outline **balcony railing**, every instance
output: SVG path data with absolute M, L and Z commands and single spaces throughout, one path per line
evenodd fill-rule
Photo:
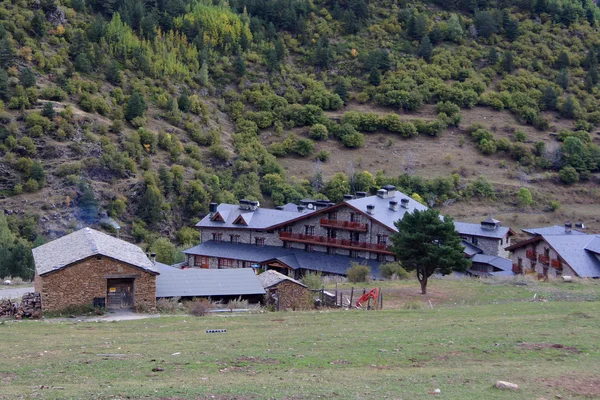
M 320 226 L 325 227 L 343 229 L 355 231 L 361 231 L 366 232 L 368 229 L 368 224 L 364 223 L 355 222 L 349 221 L 335 220 L 324 218 L 320 218 Z
M 546 265 L 550 265 L 550 261 L 548 256 L 545 256 L 541 254 L 539 255 L 538 256 L 538 261 L 542 264 Z
M 388 248 L 387 244 L 373 244 L 371 243 L 354 241 L 343 239 L 328 238 L 324 236 L 318 236 L 287 232 L 279 232 L 279 238 L 284 241 L 290 241 L 334 247 L 336 247 L 359 251 L 368 251 L 386 254 L 393 254 Z
M 522 274 L 522 266 L 521 266 L 517 264 L 513 264 L 512 267 L 512 271 L 516 274 Z
M 561 260 L 556 259 L 552 259 L 551 262 L 551 266 L 562 271 L 563 267 Z
M 531 260 L 536 261 L 537 261 L 537 255 L 535 251 L 531 250 L 527 250 L 526 253 L 526 257 Z

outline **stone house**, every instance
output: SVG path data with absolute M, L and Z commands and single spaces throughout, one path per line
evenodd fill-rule
M 103 304 L 109 308 L 125 308 L 144 307 L 148 309 L 154 309 L 156 305 L 156 278 L 159 272 L 154 264 L 139 247 L 90 228 L 85 228 L 33 249 L 33 254 L 36 268 L 34 281 L 35 291 L 41 293 L 42 311 L 57 311 L 70 306 L 95 305 Z
M 504 249 L 511 244 L 511 237 L 515 235 L 514 231 L 508 227 L 503 227 L 500 221 L 492 218 L 488 218 L 479 224 L 460 222 L 455 222 L 455 228 L 465 242 L 472 246 L 481 250 L 480 253 L 491 256 L 504 257 L 508 257 L 510 253 Z
M 309 305 L 309 292 L 307 286 L 296 280 L 273 270 L 268 270 L 257 276 L 260 281 L 267 294 L 267 302 L 276 306 L 278 310 L 295 309 L 306 309 Z
M 575 233 L 568 230 L 558 234 L 535 234 L 529 238 L 514 244 L 505 249 L 511 252 L 513 271 L 518 274 L 536 274 L 541 277 L 548 277 L 552 278 L 566 275 L 578 277 L 600 278 L 600 236 L 586 234 L 579 232 Z

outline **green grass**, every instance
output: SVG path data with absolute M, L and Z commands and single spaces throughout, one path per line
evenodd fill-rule
M 0 323 L 3 346 L 0 380 L 4 383 L 0 398 L 97 399 L 121 397 L 143 398 L 242 398 L 313 399 L 319 397 L 346 399 L 430 399 L 432 390 L 440 387 L 442 399 L 532 399 L 543 397 L 583 398 L 600 396 L 600 381 L 597 377 L 597 367 L 600 363 L 600 343 L 596 337 L 600 327 L 600 304 L 596 301 L 567 301 L 525 302 L 518 298 L 516 302 L 505 301 L 482 305 L 455 305 L 451 302 L 433 309 L 364 311 L 285 312 L 202 317 L 176 316 L 117 323 L 25 321 Z M 514 285 L 485 285 L 486 291 L 476 282 L 434 281 L 430 287 L 433 297 L 436 291 L 462 299 L 470 287 L 466 297 L 487 292 L 493 303 L 502 288 L 509 295 L 515 295 Z M 509 393 L 492 388 L 496 380 L 506 380 L 519 384 L 520 391 Z M 576 293 L 597 292 L 598 285 L 581 283 L 581 287 L 571 286 Z M 524 343 L 563 344 L 571 348 L 555 348 Z M 205 329 L 228 329 L 226 334 L 206 334 Z M 408 283 L 385 284 L 391 289 Z M 120 358 L 101 354 L 124 354 Z M 153 372 L 158 367 L 165 370 Z

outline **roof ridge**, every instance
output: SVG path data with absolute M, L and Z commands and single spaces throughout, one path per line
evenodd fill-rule
M 84 236 L 86 240 L 90 246 L 91 249 L 94 254 L 98 254 L 99 250 L 96 242 L 93 236 L 93 232 L 95 231 L 88 227 L 84 227 Z

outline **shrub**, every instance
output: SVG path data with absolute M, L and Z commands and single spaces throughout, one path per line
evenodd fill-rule
M 514 141 L 517 142 L 525 142 L 527 139 L 527 134 L 521 130 L 517 130 L 514 134 Z
M 380 265 L 379 270 L 382 277 L 386 279 L 392 279 L 395 277 L 398 279 L 406 279 L 409 277 L 409 273 L 403 268 L 399 262 L 387 262 L 389 263 L 384 263 Z
M 363 146 L 364 144 L 364 136 L 363 134 L 359 132 L 354 132 L 356 133 L 349 134 L 342 137 L 342 142 L 344 146 L 352 148 L 359 148 Z
M 329 158 L 331 154 L 330 152 L 325 150 L 322 150 L 315 154 L 315 160 L 320 160 L 318 161 L 326 162 Z
M 214 308 L 214 303 L 207 299 L 199 298 L 195 298 L 195 299 L 185 304 L 186 309 L 191 315 L 198 316 L 204 316 L 208 314 L 210 310 Z
M 318 140 L 326 140 L 328 137 L 328 130 L 326 126 L 322 124 L 319 123 L 312 126 L 309 131 L 309 136 L 311 139 Z
M 355 263 L 352 263 L 352 265 L 347 271 L 347 276 L 349 281 L 353 283 L 366 282 L 371 274 L 371 270 L 368 266 Z
M 228 301 L 227 306 L 227 307 L 231 313 L 235 309 L 244 309 L 248 308 L 249 304 L 248 300 L 245 300 L 240 297 L 236 298 L 238 299 L 233 299 Z
M 533 200 L 531 192 L 526 188 L 522 188 L 518 191 L 517 195 L 517 199 L 519 206 L 523 207 L 531 205 L 533 202 Z
M 178 297 L 174 297 L 172 298 L 162 298 L 158 300 L 157 301 L 157 311 L 161 313 L 163 313 L 172 314 L 177 312 L 179 307 L 179 302 L 180 298 Z
M 561 181 L 562 182 L 568 185 L 576 183 L 579 181 L 579 174 L 576 169 L 570 166 L 566 166 L 559 171 L 559 177 Z
M 549 203 L 549 207 L 550 211 L 554 212 L 558 210 L 561 206 L 561 204 L 559 201 L 555 200 L 550 200 Z
M 322 276 L 320 272 L 312 273 L 309 272 L 302 277 L 301 282 L 305 285 L 311 290 L 314 290 L 321 289 L 323 286 Z
M 296 142 L 296 144 L 294 150 L 294 152 L 301 156 L 307 156 L 311 154 L 314 150 L 314 142 L 309 139 L 301 139 Z

